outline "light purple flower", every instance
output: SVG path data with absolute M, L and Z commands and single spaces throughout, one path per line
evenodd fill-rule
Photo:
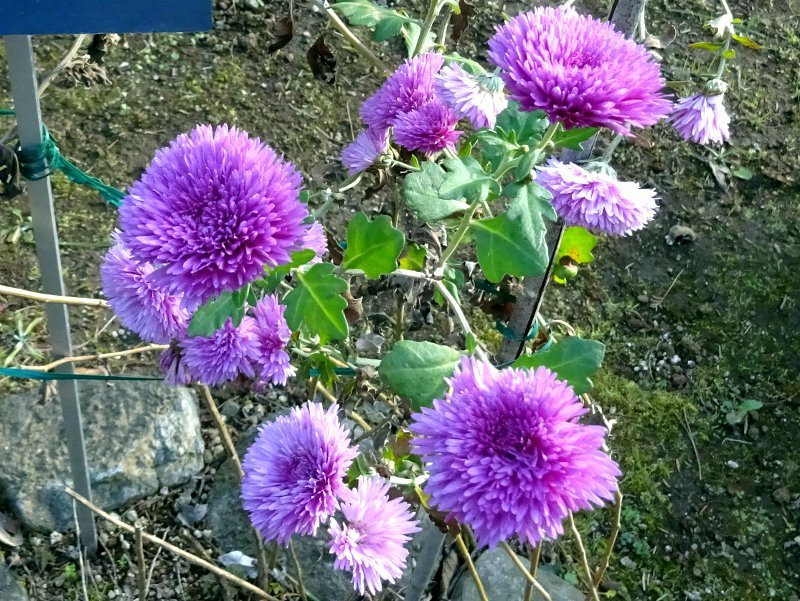
M 408 504 L 400 499 L 390 499 L 388 495 L 389 485 L 378 478 L 361 476 L 356 490 L 352 490 L 340 508 L 345 519 L 341 525 L 335 519 L 331 519 L 329 533 L 331 537 L 330 550 L 336 557 L 334 568 L 352 572 L 353 586 L 363 596 L 367 590 L 374 595 L 381 591 L 383 579 L 393 584 L 402 574 L 409 553 L 405 546 L 412 534 L 420 530 Z
M 417 150 L 430 155 L 448 148 L 454 151 L 456 142 L 463 132 L 456 129 L 459 118 L 453 111 L 437 100 L 432 100 L 416 109 L 398 116 L 394 123 L 394 138 L 397 143 L 412 151 Z
M 512 98 L 520 102 L 523 111 L 544 110 L 552 122 L 558 121 L 568 129 L 587 126 L 606 127 L 622 135 L 629 135 L 628 126 L 644 127 L 654 124 L 670 112 L 670 103 L 661 92 L 665 84 L 658 65 L 644 47 L 627 39 L 609 23 L 580 15 L 572 9 L 538 7 L 535 11 L 523 13 L 498 28 L 489 43 L 491 60 L 504 71 L 503 78 Z
M 590 171 L 572 163 L 564 163 L 551 158 L 546 165 L 537 170 L 536 181 L 552 194 L 552 203 L 557 213 L 568 225 L 581 226 L 591 230 L 618 236 L 624 236 L 642 228 L 652 220 L 657 210 L 656 193 L 653 189 L 641 188 L 636 182 L 622 182 L 606 171 Z
M 493 128 L 495 124 L 497 115 L 507 107 L 508 100 L 504 93 L 502 80 L 497 76 L 490 74 L 474 76 L 467 72 L 457 62 L 443 68 L 435 78 L 435 89 L 438 99 L 462 118 L 467 118 L 475 128 Z
M 358 134 L 355 140 L 345 147 L 342 152 L 341 159 L 348 171 L 348 175 L 352 176 L 367 169 L 374 164 L 377 159 L 388 151 L 389 145 L 388 130 L 384 129 L 368 128 Z
M 190 317 L 188 311 L 181 307 L 181 297 L 170 294 L 152 280 L 153 267 L 148 263 L 136 261 L 126 247 L 119 240 L 116 232 L 113 237 L 115 244 L 104 257 L 100 270 L 103 290 L 114 312 L 120 319 L 123 325 L 137 334 L 144 340 L 160 344 L 166 344 L 172 339 L 183 335 L 187 329 Z
M 720 143 L 726 142 L 730 135 L 729 128 L 730 118 L 723 103 L 724 94 L 707 95 L 701 93 L 679 100 L 668 120 L 685 140 L 699 144 Z
M 603 427 L 582 425 L 576 422 L 586 411 L 571 387 L 543 366 L 531 371 L 511 368 L 499 370 L 487 362 L 465 357 L 449 382 L 451 388 L 442 399 L 412 417 L 413 446 L 427 464 L 430 477 L 425 487 L 432 505 L 471 527 L 481 545 L 493 546 L 515 535 L 535 545 L 545 537 L 554 539 L 563 532 L 562 521 L 570 511 L 590 508 L 613 498 L 620 473 L 616 464 L 602 449 L 605 433 Z
M 277 296 L 273 295 L 267 295 L 256 304 L 254 311 L 255 361 L 260 369 L 260 376 L 262 380 L 279 385 L 285 385 L 288 377 L 295 375 L 295 371 L 290 362 L 290 358 L 286 346 L 291 336 L 291 332 L 284 317 L 285 307 L 279 303 Z
M 323 257 L 328 251 L 328 246 L 327 237 L 324 228 L 320 223 L 315 221 L 309 226 L 303 239 L 302 245 L 304 249 L 309 249 L 315 252 L 314 258 L 306 264 L 311 265 L 322 262 Z
M 161 369 L 165 376 L 164 381 L 173 386 L 181 386 L 190 384 L 193 380 L 183 359 L 183 353 L 179 346 L 172 345 L 161 353 L 159 364 Z
M 261 276 L 264 268 L 288 262 L 291 252 L 298 249 L 304 230 L 303 220 L 307 215 L 306 207 L 299 201 L 301 177 L 293 165 L 284 161 L 257 138 L 250 138 L 245 132 L 223 125 L 215 128 L 201 124 L 189 133 L 180 135 L 166 148 L 159 150 L 141 178 L 130 189 L 120 209 L 121 238 L 136 257 L 153 264 L 157 269 L 152 275 L 157 283 L 174 293 L 184 293 L 184 303 L 200 303 L 224 291 L 237 289 Z
M 244 506 L 254 527 L 260 532 L 265 540 L 275 540 L 285 545 L 293 534 L 315 534 L 321 522 L 330 517 L 339 505 L 337 499 L 348 492 L 343 479 L 358 450 L 351 445 L 349 436 L 337 418 L 338 407 L 334 404 L 326 412 L 321 404 L 308 402 L 299 408 L 294 408 L 288 416 L 282 416 L 262 426 L 257 438 L 244 457 L 243 466 L 242 496 Z
M 407 60 L 390 76 L 379 90 L 362 104 L 360 113 L 364 121 L 369 127 L 379 131 L 389 130 L 398 115 L 415 109 L 434 98 L 434 77 L 444 63 L 444 58 L 440 53 L 428 52 Z
M 240 374 L 252 379 L 255 375 L 253 363 L 257 356 L 257 343 L 255 329 L 255 321 L 250 317 L 244 317 L 239 326 L 234 326 L 230 317 L 222 327 L 209 337 L 187 337 L 180 342 L 183 352 L 183 363 L 193 378 L 210 386 L 214 386 L 233 379 Z

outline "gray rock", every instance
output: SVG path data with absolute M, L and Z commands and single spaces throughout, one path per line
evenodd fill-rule
M 1 562 L 0 565 L 0 598 L 4 601 L 28 601 L 28 597 L 16 580 L 11 571 L 6 568 Z
M 525 588 L 526 580 L 504 550 L 499 547 L 493 550 L 486 550 L 476 561 L 476 569 L 490 599 L 522 599 Z M 537 580 L 550 595 L 553 601 L 584 601 L 585 597 L 581 591 L 557 576 L 551 566 L 539 566 L 537 573 Z M 477 589 L 469 573 L 465 572 L 457 584 L 451 598 L 454 601 L 480 601 Z M 545 601 L 543 596 L 534 590 L 532 601 Z M 528 565 L 528 558 L 521 558 L 524 565 Z
M 127 382 L 110 385 L 103 382 L 81 382 L 80 389 L 87 453 L 94 501 L 105 509 L 115 509 L 167 487 L 183 483 L 203 468 L 203 445 L 196 395 L 188 388 L 173 388 L 159 382 Z M 0 496 L 7 498 L 20 519 L 27 527 L 49 531 L 67 529 L 72 519 L 72 502 L 63 492 L 63 486 L 71 483 L 60 405 L 56 398 L 43 403 L 38 389 L 0 400 Z

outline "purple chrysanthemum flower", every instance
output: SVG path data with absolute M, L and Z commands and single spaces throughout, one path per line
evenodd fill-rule
M 440 53 L 428 52 L 407 60 L 390 76 L 379 90 L 362 104 L 360 113 L 364 121 L 369 127 L 379 131 L 389 130 L 397 116 L 415 109 L 434 98 L 433 84 L 435 75 L 441 68 L 445 60 Z
M 454 150 L 455 144 L 462 132 L 456 129 L 459 118 L 453 111 L 437 100 L 433 100 L 416 109 L 398 116 L 394 122 L 394 138 L 397 143 L 412 151 L 417 150 L 429 155 L 443 150 L 447 148 Z
M 668 120 L 678 132 L 684 140 L 699 144 L 718 143 L 724 143 L 730 138 L 729 128 L 730 118 L 723 103 L 723 94 L 706 95 L 701 93 L 679 100 Z
M 454 63 L 443 68 L 435 79 L 435 91 L 440 101 L 460 116 L 468 119 L 475 128 L 493 128 L 495 124 L 497 115 L 507 107 L 508 100 L 504 93 L 502 80 L 494 74 L 487 74 L 474 76 L 463 69 L 459 64 Z
M 382 590 L 382 580 L 394 582 L 402 575 L 408 553 L 405 545 L 410 539 L 410 535 L 419 530 L 409 505 L 400 499 L 390 499 L 388 495 L 389 485 L 378 478 L 363 476 L 359 479 L 357 489 L 353 490 L 342 504 L 341 510 L 344 517 L 342 526 L 333 518 L 328 531 L 331 537 L 330 550 L 336 557 L 334 568 L 352 572 L 354 588 L 363 596 L 367 590 L 374 595 Z
M 173 386 L 179 386 L 191 384 L 193 380 L 183 359 L 183 354 L 180 348 L 175 346 L 172 346 L 161 353 L 159 365 L 165 376 L 164 381 Z
M 260 375 L 261 379 L 274 384 L 285 385 L 288 377 L 295 375 L 295 370 L 290 363 L 290 357 L 286 350 L 286 346 L 291 336 L 291 332 L 284 317 L 285 306 L 281 305 L 276 295 L 267 295 L 257 303 L 254 309 L 255 361 L 261 370 Z
M 315 534 L 321 522 L 329 517 L 338 507 L 337 498 L 348 493 L 343 479 L 358 451 L 350 442 L 349 436 L 337 418 L 338 406 L 332 405 L 326 412 L 321 404 L 308 402 L 299 408 L 294 408 L 288 416 L 282 416 L 262 426 L 257 438 L 244 457 L 242 491 L 243 504 L 254 526 L 266 540 L 275 540 L 285 545 L 293 534 Z
M 328 246 L 327 237 L 324 228 L 320 223 L 315 221 L 307 229 L 302 244 L 303 248 L 313 250 L 316 254 L 306 265 L 312 265 L 322 262 L 322 259 L 328 251 Z
M 166 148 L 159 150 L 141 178 L 130 189 L 120 209 L 122 239 L 134 255 L 157 266 L 153 276 L 159 284 L 176 293 L 184 293 L 184 302 L 201 303 L 223 291 L 236 289 L 260 277 L 265 266 L 273 267 L 289 261 L 290 253 L 298 248 L 304 232 L 303 220 L 307 215 L 306 207 L 299 201 L 301 177 L 293 165 L 284 161 L 257 138 L 250 138 L 245 132 L 223 125 L 215 128 L 202 124 L 187 134 L 180 135 Z
M 618 181 L 609 168 L 598 171 L 590 171 L 572 163 L 564 163 L 551 158 L 546 165 L 537 170 L 536 181 L 552 194 L 552 203 L 558 215 L 569 225 L 579 226 L 612 235 L 623 236 L 640 229 L 653 219 L 657 208 L 656 191 L 640 187 L 638 183 Z
M 605 434 L 603 427 L 578 424 L 576 418 L 587 412 L 570 386 L 544 367 L 529 371 L 511 368 L 499 370 L 487 362 L 465 357 L 449 382 L 451 388 L 443 400 L 435 400 L 432 406 L 413 416 L 412 445 L 428 465 L 430 477 L 425 488 L 432 504 L 473 529 L 480 545 L 494 545 L 515 535 L 535 545 L 544 537 L 554 539 L 563 532 L 562 521 L 570 511 L 590 508 L 614 497 L 620 472 L 615 462 L 601 450 Z
M 252 379 L 255 375 L 253 363 L 257 356 L 257 343 L 254 319 L 245 316 L 239 326 L 234 326 L 230 317 L 222 327 L 209 337 L 188 337 L 180 342 L 183 352 L 183 363 L 193 378 L 208 385 L 213 386 L 235 378 L 240 374 Z
M 503 78 L 512 98 L 519 101 L 523 110 L 544 110 L 552 122 L 558 121 L 566 128 L 594 126 L 608 128 L 622 135 L 629 135 L 628 126 L 644 127 L 654 124 L 669 113 L 671 104 L 660 92 L 665 84 L 658 65 L 644 47 L 627 39 L 609 23 L 580 15 L 574 9 L 541 8 L 521 14 L 498 28 L 489 43 L 491 60 L 504 70 Z
M 190 317 L 188 311 L 181 307 L 181 297 L 170 294 L 152 280 L 153 267 L 149 263 L 137 262 L 115 233 L 113 237 L 115 244 L 104 257 L 100 270 L 103 290 L 114 312 L 120 319 L 123 325 L 137 334 L 144 340 L 160 344 L 168 343 L 171 339 L 182 336 L 187 329 Z
M 368 128 L 358 134 L 355 140 L 343 149 L 341 157 L 342 162 L 348 170 L 348 175 L 352 176 L 367 169 L 374 164 L 377 159 L 383 154 L 387 152 L 389 145 L 388 130 L 384 129 Z

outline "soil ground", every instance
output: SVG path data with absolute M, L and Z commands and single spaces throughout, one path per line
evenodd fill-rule
M 614 157 L 621 176 L 652 185 L 659 191 L 661 208 L 652 225 L 630 238 L 600 241 L 593 262 L 569 286 L 551 286 L 543 311 L 547 317 L 567 320 L 584 335 L 607 343 L 607 360 L 592 395 L 616 423 L 610 444 L 623 469 L 622 490 L 626 497 L 620 541 L 609 575 L 607 597 L 675 601 L 729 597 L 753 600 L 796 599 L 800 584 L 800 461 L 796 439 L 800 401 L 800 206 L 800 7 L 794 1 L 732 1 L 733 12 L 745 20 L 742 29 L 766 47 L 761 52 L 737 48 L 727 100 L 732 117 L 732 143 L 720 150 L 684 144 L 665 126 L 647 132 L 648 146 L 623 144 Z M 353 136 L 360 102 L 379 82 L 332 32 L 326 36 L 338 62 L 334 84 L 314 79 L 305 59 L 308 48 L 326 28 L 322 15 L 297 5 L 294 39 L 278 53 L 265 53 L 288 6 L 276 1 L 257 11 L 220 0 L 215 8 L 215 30 L 208 34 L 127 35 L 105 58 L 111 85 L 81 86 L 62 75 L 43 98 L 45 120 L 66 156 L 110 184 L 123 188 L 137 177 L 156 149 L 198 122 L 229 122 L 260 136 L 300 166 L 312 188 L 343 180 L 337 153 Z M 99 294 L 98 257 L 107 246 L 117 215 L 91 192 L 53 177 L 67 286 L 72 295 L 93 296 Z M 661 50 L 666 77 L 687 94 L 708 75 L 708 56 L 686 45 L 709 37 L 700 27 L 718 9 L 713 1 L 648 2 L 648 30 L 657 35 L 679 34 L 676 42 Z M 50 546 L 46 536 L 30 535 L 19 554 L 0 549 L 7 563 L 17 564 L 34 599 L 75 598 L 78 591 L 70 538 Z M 12 352 L 19 329 L 32 327 L 14 365 L 41 363 L 33 351 L 47 352 L 40 306 L 8 298 L 0 306 L 0 358 Z M 76 309 L 72 314 L 76 342 L 89 352 L 123 348 L 135 343 L 103 312 Z M 32 246 L 23 239 L 0 243 L 0 269 L 3 284 L 36 290 L 39 277 Z M 188 599 L 230 598 L 211 578 L 163 559 L 155 575 L 165 599 L 182 598 L 173 585 L 176 568 L 185 573 Z M 132 575 L 125 545 L 113 546 L 92 565 L 105 579 L 89 591 L 99 601 L 130 585 Z M 485 42 L 504 11 L 514 15 L 520 7 L 482 2 L 458 50 L 483 60 Z M 174 526 L 172 494 L 144 501 L 136 509 L 152 516 L 154 530 Z M 600 552 L 610 513 L 582 516 L 581 523 L 591 552 Z M 62 37 L 36 40 L 38 62 L 46 72 L 72 42 Z M 570 579 L 578 571 L 573 543 L 567 538 L 545 552 Z M 0 203 L 0 229 L 27 225 L 24 197 Z M 367 202 L 370 210 L 381 209 L 380 196 L 364 200 L 361 187 L 332 216 L 333 229 L 341 228 L 349 211 Z M 112 373 L 141 373 L 154 368 L 150 357 L 107 364 Z M 675 224 L 691 228 L 694 239 L 667 244 L 668 233 Z M 394 41 L 375 47 L 388 61 L 396 64 L 403 49 Z M 7 82 L 0 59 L 0 102 L 8 106 Z M 734 413 L 749 399 L 763 404 L 745 417 Z M 0 381 L 2 392 L 30 384 Z M 176 527 L 175 540 L 188 545 L 186 533 Z M 587 5 L 596 14 L 605 14 L 602 2 Z M 219 455 L 213 456 L 207 471 L 210 478 Z

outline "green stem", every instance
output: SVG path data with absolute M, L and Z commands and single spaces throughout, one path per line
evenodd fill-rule
M 430 0 L 429 7 L 417 41 L 413 52 L 412 57 L 421 53 L 424 47 L 426 41 L 432 29 L 435 20 L 441 7 L 439 0 Z
M 440 27 L 437 39 L 438 44 L 443 47 L 446 47 L 447 38 L 447 34 L 450 23 L 452 12 L 452 8 L 448 6 L 449 9 L 446 13 Z
M 478 201 L 472 203 L 464 214 L 458 228 L 453 237 L 452 241 L 450 242 L 440 258 L 434 270 L 434 276 L 439 276 L 443 271 L 448 259 L 452 256 L 465 236 L 470 226 L 472 217 L 480 204 Z
M 391 165 L 401 168 L 406 170 L 416 172 L 421 170 L 414 166 L 404 162 L 391 159 Z
M 612 156 L 614 152 L 624 137 L 618 134 L 606 147 L 601 158 L 602 161 L 609 163 Z
M 727 57 L 726 59 L 725 54 L 729 51 L 732 37 L 730 30 L 726 31 L 726 37 L 722 48 L 720 52 L 720 60 L 719 65 L 717 71 L 715 75 L 715 79 L 720 79 L 724 73 L 727 62 Z
M 323 1 L 317 0 L 317 5 L 321 7 L 327 14 L 333 26 L 355 47 L 358 52 L 372 64 L 386 75 L 390 74 L 391 70 L 354 34 L 327 3 Z
M 540 150 L 545 151 L 550 144 L 551 144 L 554 137 L 558 130 L 560 124 L 557 122 L 550 124 L 544 135 L 539 143 L 537 147 Z

